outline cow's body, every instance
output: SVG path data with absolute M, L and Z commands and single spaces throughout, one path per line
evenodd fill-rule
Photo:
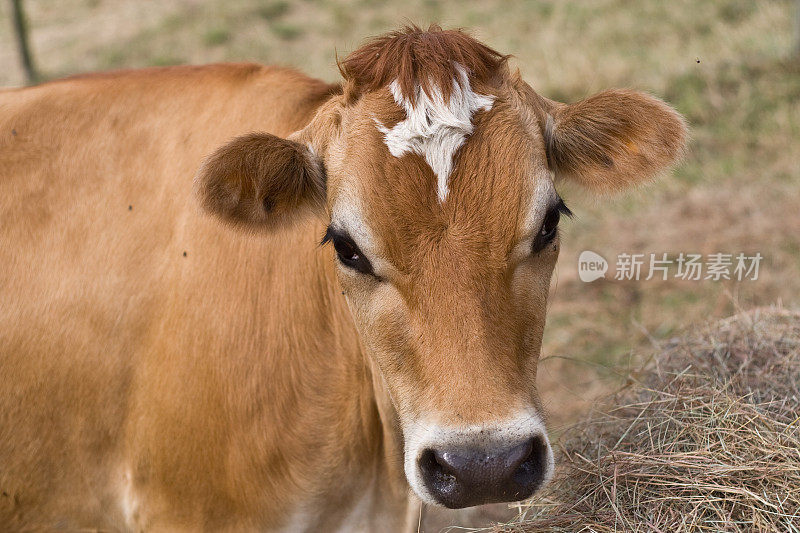
M 421 502 L 455 508 L 525 499 L 545 484 L 555 468 L 535 383 L 551 275 L 559 252 L 559 218 L 569 212 L 555 189 L 556 179 L 571 179 L 593 190 L 617 190 L 640 182 L 674 162 L 684 146 L 686 131 L 681 116 L 658 99 L 633 91 L 606 91 L 569 106 L 543 98 L 507 67 L 507 58 L 461 32 L 433 27 L 426 31 L 413 27 L 373 39 L 341 62 L 342 84 L 328 85 L 289 70 L 240 65 L 154 69 L 79 77 L 0 95 L 0 530 L 95 529 L 142 531 L 393 531 L 416 526 Z
M 39 527 L 188 530 L 230 528 L 336 529 L 361 511 L 360 528 L 371 529 L 364 516 L 382 520 L 403 517 L 406 491 L 396 452 L 383 444 L 370 375 L 326 251 L 317 246 L 324 229 L 314 220 L 268 235 L 233 233 L 200 211 L 190 193 L 193 177 L 204 156 L 232 136 L 258 130 L 285 136 L 306 124 L 331 87 L 289 70 L 245 65 L 171 68 L 79 78 L 0 94 L 0 466 L 0 530 Z

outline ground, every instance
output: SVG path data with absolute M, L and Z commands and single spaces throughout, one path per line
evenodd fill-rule
M 334 59 L 356 48 L 364 38 L 409 22 L 467 28 L 492 47 L 515 56 L 513 62 L 537 91 L 549 97 L 571 102 L 610 87 L 632 87 L 663 97 L 687 117 L 693 137 L 684 161 L 672 172 L 636 192 L 616 197 L 592 198 L 578 190 L 562 188 L 561 193 L 577 216 L 563 224 L 563 248 L 554 279 L 540 370 L 540 388 L 554 434 L 581 414 L 592 399 L 620 382 L 639 349 L 694 322 L 730 315 L 740 310 L 778 302 L 791 309 L 800 303 L 800 72 L 792 23 L 799 8 L 791 0 L 643 1 L 634 3 L 621 0 L 508 2 L 501 0 L 410 1 L 387 3 L 370 0 L 237 1 L 221 0 L 26 0 L 34 54 L 43 75 L 49 78 L 80 72 L 138 66 L 242 60 L 291 65 L 329 81 L 338 78 Z M 679 253 L 759 253 L 763 256 L 757 280 L 685 281 L 673 278 L 677 266 L 672 265 L 669 280 L 621 281 L 613 279 L 617 254 Z M 13 45 L 8 1 L 0 3 L 0 86 L 24 83 Z M 582 250 L 594 250 L 612 263 L 606 279 L 584 284 L 578 277 L 578 256 Z

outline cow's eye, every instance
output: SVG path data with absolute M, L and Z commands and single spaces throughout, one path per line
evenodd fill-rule
M 558 226 L 562 213 L 571 217 L 572 213 L 560 199 L 558 204 L 548 210 L 539 232 L 534 240 L 532 251 L 535 253 L 540 251 L 551 242 L 555 239 L 558 233 Z
M 352 264 L 357 264 L 362 257 L 357 247 L 351 241 L 341 238 L 333 238 L 333 244 L 340 260 L 349 265 Z
M 332 242 L 339 261 L 345 266 L 365 274 L 374 275 L 374 273 L 370 262 L 362 253 L 358 247 L 348 235 L 333 231 L 329 228 L 323 239 L 322 244 L 330 241 Z

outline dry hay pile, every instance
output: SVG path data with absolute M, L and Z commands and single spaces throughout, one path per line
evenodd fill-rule
M 526 508 L 519 518 L 499 530 L 516 532 L 611 531 L 697 532 L 712 531 L 765 531 L 800 532 L 800 313 L 763 309 L 731 318 L 683 339 L 669 342 L 628 388 L 617 395 L 609 406 L 568 431 L 562 439 L 559 472 L 552 484 Z

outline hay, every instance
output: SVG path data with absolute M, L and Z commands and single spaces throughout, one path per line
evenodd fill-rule
M 800 531 L 800 313 L 777 310 L 759 310 L 736 316 L 683 339 L 671 341 L 632 383 L 589 419 L 567 431 L 561 440 L 559 472 L 550 487 L 526 506 L 516 521 L 495 529 L 510 532 L 619 531 L 694 532 L 715 531 Z

